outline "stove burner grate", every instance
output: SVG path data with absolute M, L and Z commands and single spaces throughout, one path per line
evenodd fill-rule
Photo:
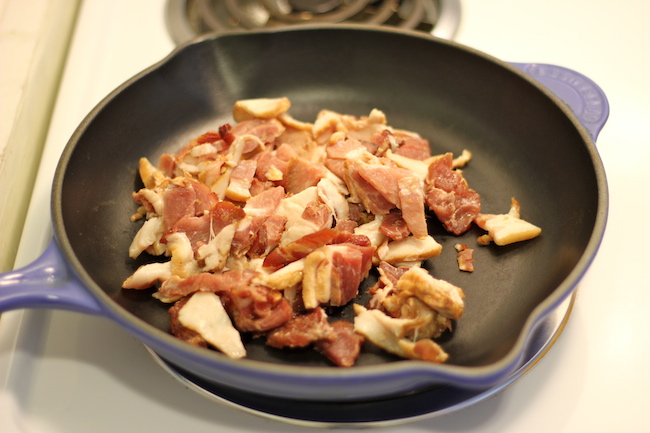
M 352 23 L 395 27 L 425 32 L 452 40 L 458 27 L 460 19 L 460 0 L 167 0 L 167 26 L 175 43 L 182 43 L 202 34 L 220 32 L 242 31 L 310 23 Z

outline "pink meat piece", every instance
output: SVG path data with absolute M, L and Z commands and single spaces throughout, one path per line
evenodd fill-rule
M 426 202 L 429 207 L 443 224 L 446 230 L 457 235 L 461 234 L 468 230 L 472 222 L 480 212 L 481 206 L 479 193 L 469 188 L 461 173 L 452 169 L 452 154 L 448 153 L 433 161 L 429 166 L 426 182 Z
M 406 222 L 403 217 L 400 209 L 392 209 L 389 214 L 385 215 L 379 228 L 380 232 L 393 240 L 400 240 L 409 236 L 410 232 Z
M 400 207 L 399 194 L 400 189 L 398 185 L 399 180 L 405 177 L 414 176 L 409 170 L 396 167 L 392 167 L 379 164 L 371 164 L 360 161 L 355 161 L 354 168 L 358 171 L 359 175 L 380 193 L 389 202 L 395 206 Z
M 326 337 L 316 342 L 316 348 L 328 358 L 332 362 L 336 365 L 342 367 L 350 367 L 354 365 L 359 356 L 364 339 L 362 336 L 354 331 L 354 326 L 351 322 L 344 320 L 338 320 L 330 323 L 331 330 Z
M 315 164 L 303 158 L 297 157 L 293 157 L 288 161 L 287 168 L 287 173 L 285 185 L 287 193 L 291 194 L 295 194 L 303 190 L 308 187 L 315 186 L 326 174 L 323 166 Z
M 379 269 L 384 278 L 387 278 L 394 286 L 403 274 L 408 271 L 409 267 L 396 267 L 385 261 L 381 261 L 379 265 Z
M 328 145 L 326 149 L 326 154 L 328 158 L 335 159 L 346 159 L 346 156 L 349 152 L 360 149 L 366 149 L 362 142 L 356 139 L 346 138 L 346 139 L 337 141 L 337 142 Z
M 264 144 L 271 143 L 284 132 L 285 129 L 281 122 L 276 119 L 264 119 L 254 118 L 237 123 L 230 131 L 234 137 L 239 137 L 245 135 L 252 135 L 258 137 Z M 250 152 L 258 147 L 259 143 L 254 140 L 247 140 L 244 146 L 243 154 L 245 154 Z
M 283 348 L 287 347 L 292 348 L 305 347 L 322 339 L 335 336 L 330 335 L 333 331 L 328 321 L 327 315 L 321 307 L 317 307 L 305 314 L 297 315 L 279 327 L 270 332 L 267 336 L 266 344 L 272 347 L 279 348 Z
M 275 152 L 275 156 L 280 159 L 284 161 L 289 162 L 293 158 L 298 156 L 295 149 L 290 145 L 286 143 L 282 143 L 276 147 Z
M 246 219 L 241 221 L 236 230 L 232 240 L 230 253 L 235 257 L 242 257 L 248 253 L 259 231 L 267 217 L 261 216 Z
M 278 215 L 272 215 L 265 218 L 259 229 L 256 233 L 247 252 L 249 258 L 258 258 L 265 257 L 274 249 L 278 246 L 282 237 L 287 220 L 286 217 Z
M 187 182 L 183 184 L 170 183 L 163 195 L 164 209 L 162 217 L 166 227 L 171 228 L 182 218 L 186 216 L 195 216 L 195 211 L 196 193 L 194 188 Z
M 258 180 L 262 182 L 271 181 L 277 185 L 284 186 L 287 172 L 288 162 L 289 161 L 279 158 L 274 150 L 268 149 L 255 156 L 257 164 L 256 174 L 255 175 Z M 282 173 L 282 180 L 269 179 L 269 173 L 273 172 L 275 168 Z
M 271 330 L 280 326 L 289 320 L 293 314 L 293 310 L 287 298 L 285 298 L 281 292 L 272 290 L 263 286 L 250 285 L 240 285 L 229 292 L 226 307 L 236 326 L 240 331 L 247 332 L 262 332 Z
M 170 178 L 174 177 L 176 166 L 176 160 L 174 154 L 165 153 L 160 156 L 158 166 L 157 168 L 166 176 Z
M 350 219 L 341 219 L 336 222 L 336 226 L 334 227 L 337 231 L 353 233 L 354 231 L 358 226 L 358 222 Z
M 243 209 L 230 202 L 224 201 L 215 204 L 210 211 L 210 229 L 213 236 L 219 233 L 223 228 L 244 218 L 246 214 Z
M 263 266 L 269 268 L 279 268 L 286 264 L 300 259 L 305 257 L 310 253 L 319 248 L 332 242 L 336 237 L 339 232 L 333 229 L 327 228 L 304 236 L 284 246 L 275 249 L 264 259 Z
M 332 210 L 320 200 L 314 200 L 307 204 L 301 216 L 301 218 L 311 223 L 320 230 L 331 226 L 332 218 Z
M 188 215 L 183 217 L 175 223 L 171 230 L 171 233 L 181 232 L 186 234 L 192 246 L 193 251 L 196 251 L 200 246 L 209 242 L 210 238 L 210 213 L 206 213 L 200 216 L 192 216 Z
M 244 209 L 246 213 L 255 215 L 256 216 L 271 216 L 277 209 L 285 195 L 284 188 L 279 186 L 265 190 L 249 199 L 246 203 Z
M 248 286 L 256 273 L 249 271 L 244 272 L 240 271 L 232 270 L 221 273 L 214 273 L 204 272 L 192 275 L 184 279 L 177 276 L 173 276 L 162 283 L 159 289 L 159 293 L 167 297 L 183 297 L 198 291 L 212 292 L 221 296 L 226 295 L 236 288 L 242 286 Z
M 353 163 L 349 161 L 345 161 L 346 170 L 343 178 L 352 196 L 356 196 L 361 202 L 364 208 L 369 212 L 376 215 L 386 215 L 395 205 L 387 200 L 382 193 L 378 191 L 375 187 L 362 177 L 355 168 Z
M 327 249 L 327 256 L 326 260 L 330 261 L 332 265 L 332 270 L 329 283 L 330 293 L 329 305 L 334 306 L 343 306 L 355 298 L 358 293 L 359 286 L 362 280 L 366 278 L 372 265 L 372 256 L 375 248 L 370 247 L 362 247 L 348 243 L 333 245 Z
M 400 207 L 402 212 L 402 216 L 406 223 L 408 228 L 412 234 L 418 238 L 423 238 L 428 236 L 428 230 L 424 206 L 425 202 L 424 192 L 421 186 L 420 181 L 417 177 L 411 176 L 402 178 L 398 181 L 399 189 L 399 195 Z
M 430 144 L 428 140 L 424 138 L 410 134 L 406 134 L 398 130 L 393 132 L 396 139 L 401 144 L 395 153 L 410 158 L 420 160 L 425 160 L 431 156 Z
M 219 133 L 215 131 L 209 131 L 192 140 L 181 149 L 180 151 L 175 154 L 175 158 L 177 162 L 183 161 L 187 155 L 191 153 L 192 149 L 197 146 L 206 143 L 213 143 L 222 139 Z
M 256 172 L 257 164 L 255 160 L 243 160 L 238 163 L 233 169 L 230 176 L 230 182 L 236 184 L 242 188 L 249 190 Z

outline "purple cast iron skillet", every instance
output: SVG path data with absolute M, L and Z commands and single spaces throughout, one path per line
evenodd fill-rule
M 393 396 L 444 385 L 467 389 L 484 389 L 503 382 L 518 368 L 536 326 L 573 292 L 595 256 L 605 229 L 608 201 L 605 173 L 594 142 L 609 113 L 605 94 L 588 78 L 562 67 L 537 64 L 509 64 L 458 44 L 411 32 L 356 26 L 308 27 L 206 37 L 186 45 L 116 89 L 89 114 L 71 138 L 61 158 L 54 179 L 51 206 L 55 238 L 36 263 L 0 276 L 0 311 L 22 308 L 50 308 L 74 310 L 113 320 L 170 363 L 206 381 L 263 395 L 315 401 L 358 401 Z M 385 112 L 391 125 L 420 132 L 430 140 L 433 153 L 472 151 L 474 158 L 464 172 L 469 185 L 481 193 L 484 213 L 507 213 L 513 195 L 521 204 L 523 218 L 544 228 L 540 238 L 504 247 L 477 246 L 478 227 L 457 238 L 444 232 L 434 217 L 429 224 L 430 233 L 444 246 L 442 255 L 423 264 L 437 277 L 446 279 L 466 290 L 466 311 L 453 330 L 439 340 L 451 358 L 444 366 L 399 359 L 368 346 L 354 368 L 335 368 L 313 350 L 281 351 L 265 347 L 262 339 L 247 339 L 248 359 L 234 361 L 215 351 L 193 347 L 169 335 L 168 306 L 152 298 L 151 291 L 121 290 L 122 281 L 150 257 L 129 260 L 127 249 L 140 224 L 128 220 L 136 208 L 130 193 L 142 187 L 137 174 L 137 160 L 143 155 L 156 162 L 161 153 L 174 152 L 192 138 L 231 120 L 231 107 L 236 99 L 288 96 L 293 104 L 290 112 L 298 119 L 311 121 L 322 108 L 363 116 L 375 107 Z M 459 241 L 475 248 L 475 273 L 458 272 L 453 245 Z M 331 311 L 336 316 L 352 318 L 350 307 Z M 362 291 L 375 281 L 371 274 Z

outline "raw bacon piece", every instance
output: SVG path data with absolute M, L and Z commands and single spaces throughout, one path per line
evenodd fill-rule
M 410 232 L 416 237 L 421 239 L 428 236 L 428 232 L 424 204 L 424 192 L 421 179 L 417 176 L 408 176 L 402 178 L 398 181 L 400 208 L 404 219 Z
M 398 209 L 393 209 L 381 220 L 381 224 L 378 231 L 393 240 L 400 240 L 409 236 L 410 232 L 406 222 L 402 216 L 402 212 Z
M 294 194 L 299 192 L 308 187 L 317 185 L 320 180 L 325 176 L 325 168 L 300 157 L 292 157 L 287 164 L 287 171 L 285 184 L 286 192 L 290 194 Z
M 231 200 L 241 202 L 248 200 L 251 196 L 250 190 L 254 176 L 256 171 L 257 165 L 255 160 L 243 160 L 236 166 L 232 170 L 230 178 L 230 182 L 226 190 L 226 197 Z
M 293 348 L 305 347 L 324 338 L 331 337 L 332 330 L 325 312 L 321 307 L 317 307 L 308 313 L 296 316 L 289 320 L 279 327 L 270 332 L 267 336 L 266 344 L 272 347 L 278 348 L 282 348 L 286 347 Z
M 340 320 L 328 323 L 326 312 L 319 306 L 308 313 L 294 317 L 284 324 L 270 332 L 267 336 L 267 345 L 277 348 L 301 348 L 314 344 L 317 350 L 322 353 L 337 366 L 348 367 L 354 365 L 360 353 L 361 347 L 364 340 L 362 336 L 354 332 L 354 327 L 351 322 Z
M 426 181 L 426 201 L 428 205 L 449 232 L 458 235 L 467 231 L 473 221 L 479 213 L 481 208 L 480 197 L 477 192 L 469 188 L 461 173 L 452 169 L 452 153 L 447 153 L 435 159 L 430 165 Z
M 343 178 L 350 192 L 352 197 L 357 198 L 367 211 L 375 215 L 384 215 L 390 212 L 396 205 L 387 200 L 381 192 L 360 175 L 353 162 L 346 160 L 344 164 L 345 168 L 345 172 Z
M 344 320 L 338 320 L 330 324 L 332 331 L 329 336 L 316 342 L 316 348 L 326 356 L 331 361 L 336 365 L 342 367 L 350 367 L 354 365 L 359 356 L 364 339 L 364 337 L 354 331 L 354 326 L 351 322 Z
M 227 294 L 235 288 L 248 285 L 256 274 L 251 272 L 245 272 L 233 270 L 220 273 L 201 272 L 197 274 L 191 275 L 186 278 L 181 278 L 177 276 L 173 276 L 162 283 L 158 291 L 163 296 L 167 298 L 184 297 L 198 291 L 212 292 L 221 295 Z
M 286 217 L 279 215 L 272 215 L 265 218 L 259 230 L 257 231 L 255 236 L 247 253 L 250 258 L 260 258 L 268 256 L 270 252 L 276 248 L 280 242 L 287 221 Z
M 303 302 L 306 308 L 314 308 L 322 304 L 337 306 L 345 305 L 357 295 L 360 283 L 367 276 L 372 264 L 372 254 L 375 248 L 369 247 L 361 247 L 349 244 L 336 244 L 324 246 L 315 250 L 306 257 L 303 273 Z
M 260 140 L 263 144 L 272 143 L 281 135 L 285 128 L 277 119 L 266 119 L 254 118 L 237 123 L 230 131 L 234 137 L 241 137 L 247 135 L 251 135 L 259 138 L 259 141 L 248 139 L 244 145 L 243 154 L 246 154 L 258 148 Z
M 262 216 L 267 217 L 275 213 L 285 195 L 284 188 L 280 187 L 273 187 L 262 192 L 249 199 L 243 209 L 247 216 Z
M 473 250 L 464 244 L 457 244 L 453 246 L 457 252 L 457 261 L 459 270 L 467 272 L 474 272 L 474 265 Z
M 410 171 L 396 167 L 387 166 L 376 163 L 371 164 L 358 160 L 354 162 L 354 168 L 362 178 L 384 197 L 389 202 L 396 207 L 400 207 L 400 197 L 399 199 L 400 188 L 398 184 L 399 180 L 405 177 L 411 177 L 412 173 Z
M 175 337 L 195 346 L 207 348 L 208 346 L 207 341 L 197 332 L 183 325 L 178 318 L 179 312 L 188 301 L 189 297 L 175 302 L 173 306 L 169 308 L 168 312 L 170 317 L 170 331 Z
M 430 144 L 428 140 L 418 135 L 418 134 L 407 131 L 395 130 L 393 132 L 396 140 L 400 142 L 399 149 L 395 151 L 399 155 L 419 160 L 425 160 L 431 156 Z
M 262 332 L 271 330 L 281 325 L 289 320 L 293 314 L 293 310 L 289 302 L 280 292 L 271 290 L 263 286 L 251 285 L 245 285 L 234 288 L 230 293 L 228 297 L 227 309 L 234 320 L 236 326 L 240 331 L 249 332 Z
M 241 339 L 241 335 L 233 326 L 230 318 L 224 308 L 220 299 L 215 293 L 203 292 L 201 293 L 195 293 L 178 311 L 177 317 L 179 322 L 184 328 L 192 330 L 196 332 L 208 343 L 229 357 L 235 359 L 243 358 L 246 354 L 246 350 Z
M 338 233 L 336 230 L 327 228 L 305 236 L 283 247 L 279 247 L 274 250 L 264 259 L 263 266 L 267 268 L 278 268 L 288 263 L 305 257 L 316 249 L 328 244 L 332 242 L 336 237 Z

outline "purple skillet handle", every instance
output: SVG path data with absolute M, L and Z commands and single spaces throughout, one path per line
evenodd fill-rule
M 609 105 L 605 94 L 597 84 L 587 77 L 573 70 L 563 67 L 554 65 L 533 63 L 509 63 L 536 80 L 552 92 L 567 105 L 569 106 L 578 119 L 587 130 L 594 142 L 606 122 L 609 115 Z
M 103 311 L 99 303 L 72 273 L 55 240 L 52 240 L 44 252 L 36 261 L 22 268 L 9 272 L 0 275 L 0 312 L 24 308 L 41 308 L 69 310 L 96 315 L 101 315 Z

